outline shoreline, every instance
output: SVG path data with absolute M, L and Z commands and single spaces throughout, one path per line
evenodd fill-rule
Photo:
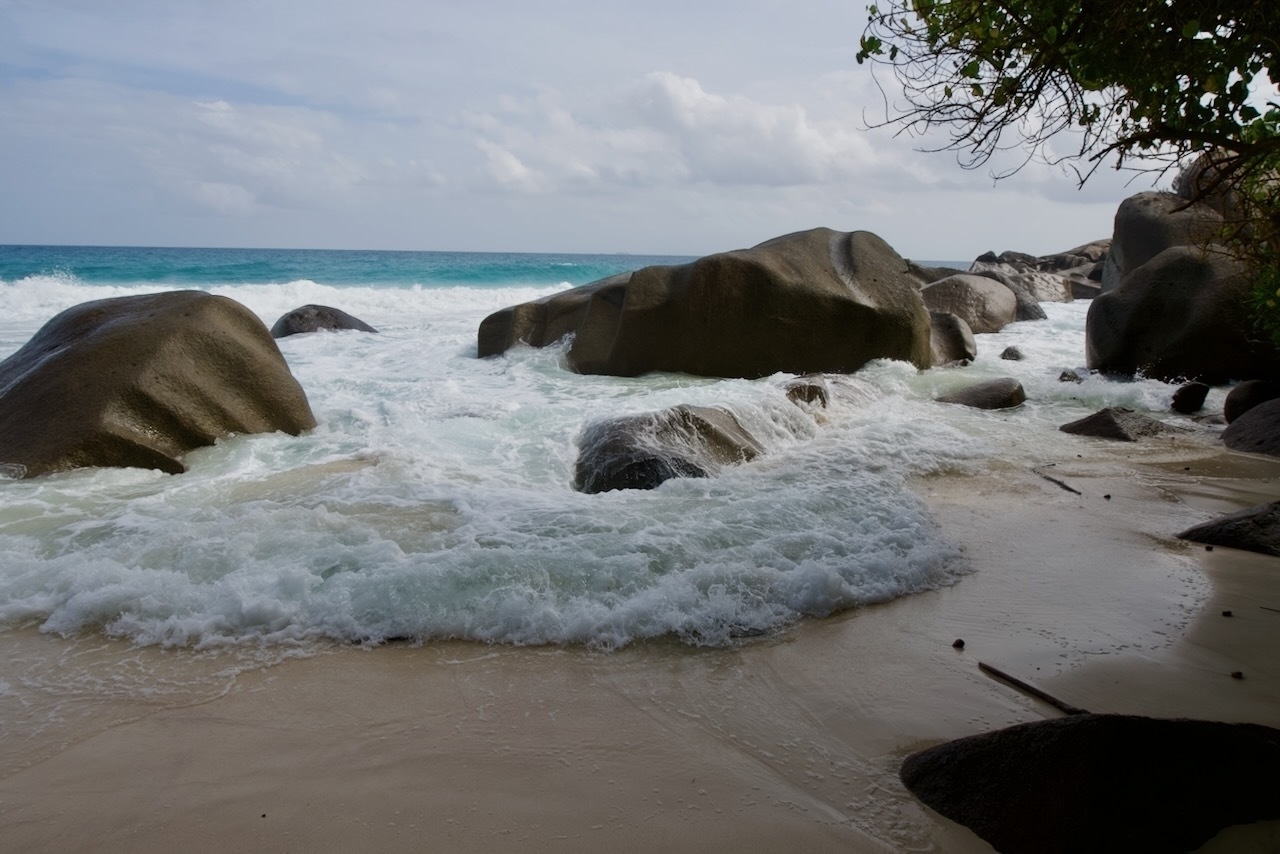
M 913 484 L 939 525 L 977 570 L 951 586 L 799 624 L 767 637 L 709 650 L 658 640 L 603 654 L 575 648 L 512 648 L 457 642 L 335 649 L 259 667 L 248 657 L 136 648 L 92 636 L 65 640 L 26 630 L 5 632 L 0 707 L 8 736 L 0 789 L 0 841 L 12 850 L 258 850 L 439 849 L 457 851 L 694 849 L 988 852 L 987 843 L 917 803 L 896 778 L 903 755 L 938 742 L 1059 713 L 980 673 L 977 661 L 988 662 L 1089 710 L 1250 721 L 1280 727 L 1280 666 L 1270 654 L 1280 641 L 1280 601 L 1277 558 L 1178 541 L 1173 534 L 1208 517 L 1272 499 L 1280 489 L 1280 461 L 1201 448 L 1123 457 L 1109 445 L 1097 455 L 1058 464 L 1052 473 L 1083 493 L 1071 494 L 1022 466 L 1002 465 L 981 474 L 931 477 Z

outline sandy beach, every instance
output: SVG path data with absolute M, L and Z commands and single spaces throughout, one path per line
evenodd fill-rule
M 945 740 L 1060 713 L 979 672 L 979 660 L 999 667 L 1088 710 L 1280 724 L 1280 599 L 1280 559 L 1175 540 L 1174 533 L 1217 514 L 1273 499 L 1280 493 L 1280 461 L 1185 445 L 1125 448 L 1099 443 L 1097 456 L 1067 454 L 1046 472 L 1081 493 L 1076 495 L 1026 467 L 933 478 L 915 484 L 948 537 L 963 548 L 975 572 L 954 586 L 800 624 L 776 635 L 742 640 L 731 648 L 693 649 L 672 641 L 642 643 L 615 652 L 452 643 L 326 649 L 263 664 L 254 655 L 139 649 L 97 636 L 62 638 L 27 629 L 1 634 L 0 846 L 11 851 L 881 851 L 990 852 L 984 841 L 917 803 L 896 778 L 905 754 Z M 1280 822 L 1224 833 L 1205 850 L 1280 850 Z

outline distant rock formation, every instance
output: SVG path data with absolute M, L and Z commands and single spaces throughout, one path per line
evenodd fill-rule
M 29 477 L 87 466 L 140 467 L 176 473 L 184 471 L 183 454 L 235 433 L 287 432 L 295 435 L 316 425 L 306 395 L 293 376 L 264 324 L 244 306 L 228 298 L 197 291 L 176 291 L 150 295 L 106 299 L 75 306 L 54 317 L 24 346 L 0 364 L 0 463 L 7 473 Z
M 931 364 L 929 317 L 904 259 L 875 234 L 816 229 L 779 237 L 749 249 L 708 256 L 685 265 L 645 268 L 496 312 L 482 321 L 478 333 L 478 356 L 492 356 L 520 343 L 541 347 L 573 333 L 566 357 L 570 368 L 581 373 L 632 376 L 657 370 L 721 377 L 759 377 L 777 373 L 851 373 L 876 358 L 904 360 L 923 368 Z
M 986 277 L 967 274 L 959 274 L 938 281 L 923 288 L 920 293 L 927 308 L 933 312 L 945 312 L 953 314 L 965 321 L 974 334 L 993 333 L 1017 319 L 1017 298 L 1009 288 L 997 281 Z
M 278 339 L 292 335 L 320 331 L 332 331 L 351 330 L 375 333 L 379 331 L 361 320 L 339 309 L 321 305 L 309 304 L 293 310 L 280 317 L 271 328 L 272 337 Z

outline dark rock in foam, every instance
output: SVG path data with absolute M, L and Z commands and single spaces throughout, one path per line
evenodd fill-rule
M 350 330 L 377 333 L 376 329 L 363 321 L 339 309 L 327 306 L 309 304 L 290 311 L 278 319 L 271 329 L 271 336 L 277 339 L 292 335 L 320 331 L 335 331 Z

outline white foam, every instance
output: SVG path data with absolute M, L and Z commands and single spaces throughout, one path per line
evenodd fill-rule
M 663 375 L 640 378 L 586 377 L 562 369 L 563 350 L 518 348 L 495 359 L 474 359 L 476 326 L 489 311 L 555 290 L 329 288 L 300 280 L 286 285 L 215 288 L 248 304 L 268 322 L 298 304 L 318 302 L 342 308 L 383 330 L 382 334 L 326 333 L 283 338 L 279 344 L 311 400 L 321 426 L 307 435 L 237 437 L 189 455 L 190 472 L 80 471 L 33 480 L 0 480 L 0 624 L 71 634 L 93 628 L 148 644 L 206 647 L 230 644 L 457 637 L 514 643 L 580 643 L 609 648 L 665 633 L 708 644 L 948 583 L 967 570 L 905 485 L 909 476 L 985 465 L 1009 453 L 1034 459 L 1062 441 L 1055 425 L 1111 402 L 1158 409 L 1171 391 L 1161 382 L 1058 384 L 1057 372 L 1081 360 L 1083 307 L 1049 306 L 1051 320 L 981 338 L 983 354 L 971 369 L 919 373 L 903 363 L 874 363 L 841 389 L 821 425 L 784 400 L 785 375 L 752 382 Z M 711 479 L 669 481 L 656 490 L 583 495 L 570 489 L 577 435 L 591 420 L 680 404 L 731 405 L 769 446 L 768 455 Z M 52 313 L 86 298 L 141 289 L 103 289 L 63 282 L 49 295 L 35 279 L 0 286 L 0 303 L 20 308 L 4 326 L 4 346 L 15 349 Z M 1013 372 L 1022 378 L 1034 402 L 1013 413 L 986 413 L 932 403 L 934 394 L 957 383 Z M 1006 343 L 1018 343 L 1031 358 L 1015 364 L 995 358 Z

